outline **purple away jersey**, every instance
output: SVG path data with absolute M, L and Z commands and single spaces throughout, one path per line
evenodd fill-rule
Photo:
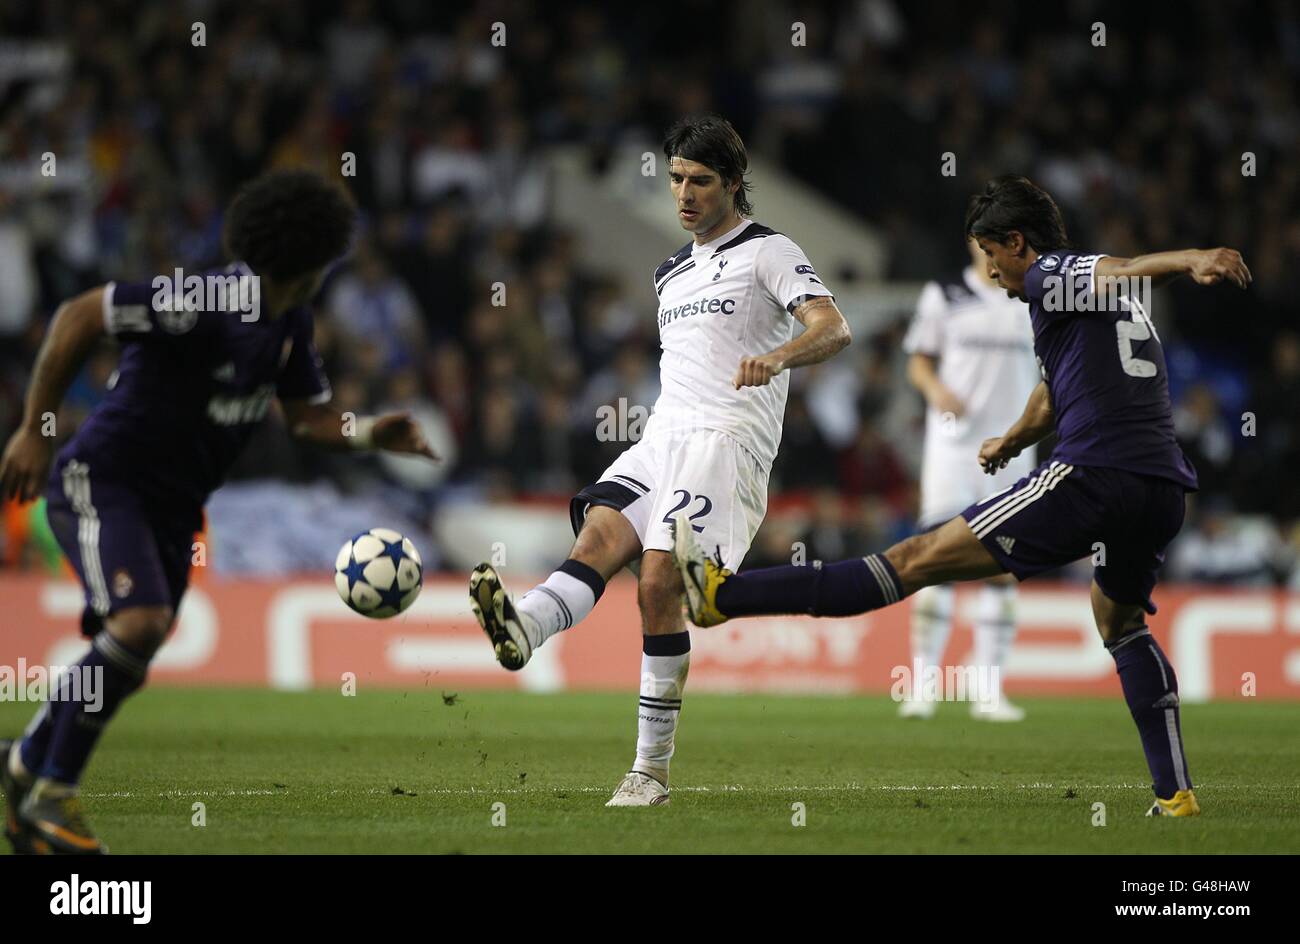
M 192 538 L 202 525 L 202 504 L 221 483 L 274 397 L 322 402 L 331 395 L 312 341 L 313 318 L 305 307 L 292 310 L 273 320 L 241 311 L 233 304 L 196 311 L 162 300 L 150 284 L 108 284 L 104 295 L 106 329 L 123 343 L 118 372 L 108 394 L 56 458 L 47 488 L 47 516 L 54 534 L 85 587 L 86 604 L 81 627 L 87 636 L 99 633 L 105 618 L 121 608 L 178 606 L 187 586 L 193 551 Z M 212 274 L 228 278 L 225 289 L 248 301 L 251 271 L 238 263 Z
M 117 376 L 107 395 L 60 453 L 60 466 L 72 458 L 87 466 L 92 477 L 129 487 L 153 503 L 168 507 L 198 509 L 221 483 L 275 397 L 323 402 L 331 396 L 314 343 L 311 311 L 300 307 L 273 319 L 232 310 L 190 310 L 156 302 L 157 292 L 151 284 L 110 283 L 104 291 L 104 317 L 107 330 L 123 344 Z M 240 262 L 206 274 L 247 280 L 253 274 Z
M 1106 294 L 1094 295 L 1093 271 L 1101 255 L 1059 250 L 1041 254 L 1026 272 L 1024 291 L 1030 306 L 1035 351 L 1051 396 L 1059 443 L 1051 457 L 1065 465 L 1116 469 L 1170 480 L 1194 491 L 1198 486 L 1195 472 L 1175 440 L 1165 358 L 1158 337 L 1140 301 L 1106 304 Z

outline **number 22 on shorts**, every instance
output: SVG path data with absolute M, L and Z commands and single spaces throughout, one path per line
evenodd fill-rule
M 701 495 L 692 496 L 686 489 L 676 489 L 673 493 L 679 497 L 677 502 L 667 513 L 663 519 L 664 523 L 671 524 L 675 514 L 684 509 L 689 505 L 698 500 L 701 504 L 700 509 L 689 515 L 693 530 L 698 533 L 704 530 L 703 525 L 695 524 L 696 519 L 704 517 L 711 511 L 713 503 L 708 497 Z

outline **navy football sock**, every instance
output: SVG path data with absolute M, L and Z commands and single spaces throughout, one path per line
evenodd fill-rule
M 718 589 L 716 601 L 718 609 L 729 617 L 778 614 L 807 614 L 817 616 L 849 616 L 880 608 L 898 601 L 903 595 L 898 577 L 892 565 L 881 555 L 824 564 L 820 560 L 804 566 L 787 565 L 750 571 L 729 576 Z
M 61 694 L 76 694 L 76 698 L 51 701 L 48 705 L 48 742 L 39 768 L 32 768 L 37 775 L 65 784 L 76 784 L 102 731 L 121 703 L 143 684 L 149 660 L 123 645 L 104 630 L 95 637 L 90 650 L 77 666 L 70 667 L 61 687 Z M 72 684 L 71 673 L 80 673 L 80 692 Z M 27 746 L 25 742 L 23 758 L 26 764 Z
M 1123 691 L 1132 716 L 1137 726 L 1153 781 L 1154 792 L 1160 799 L 1171 799 L 1178 790 L 1188 789 L 1192 786 L 1183 751 L 1176 677 L 1172 666 L 1148 628 L 1143 627 L 1122 637 L 1107 647 L 1115 660 Z
M 43 703 L 26 730 L 24 736 L 19 742 L 19 751 L 23 766 L 33 776 L 38 776 L 43 766 L 54 730 L 57 716 L 71 701 L 70 687 L 73 682 L 74 672 L 80 672 L 74 667 L 60 678 L 56 688 L 51 690 L 48 700 Z

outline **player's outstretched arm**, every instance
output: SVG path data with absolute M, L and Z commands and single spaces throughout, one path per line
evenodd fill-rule
M 848 324 L 830 296 L 816 296 L 798 305 L 792 313 L 807 329 L 797 337 L 767 354 L 742 359 L 733 379 L 733 386 L 738 389 L 748 386 L 763 386 L 784 370 L 822 362 L 845 348 L 851 342 L 851 334 Z
M 1251 283 L 1252 276 L 1240 253 L 1232 248 L 1221 248 L 1207 250 L 1187 249 L 1147 254 L 1129 259 L 1107 256 L 1098 261 L 1093 274 L 1097 277 L 1151 278 L 1154 284 L 1162 284 L 1184 275 L 1189 275 L 1200 285 L 1214 285 L 1226 280 L 1244 289 Z
M 0 496 L 26 501 L 34 498 L 42 491 L 52 458 L 53 438 L 43 434 L 44 417 L 57 413 L 66 392 L 98 341 L 106 334 L 103 309 L 104 289 L 100 287 L 88 291 L 61 305 L 53 318 L 37 355 L 25 402 L 21 424 L 9 439 L 0 462 Z
M 1019 455 L 1024 449 L 1041 441 L 1054 429 L 1055 421 L 1049 393 L 1046 382 L 1040 382 L 1031 393 L 1022 415 L 1003 436 L 985 440 L 980 449 L 978 461 L 986 473 L 993 474 L 1006 466 L 1009 461 Z
M 430 447 L 418 425 L 408 413 L 393 413 L 376 416 L 363 416 L 346 423 L 335 408 L 301 399 L 285 399 L 282 404 L 290 432 L 295 438 L 328 448 L 339 449 L 383 450 L 423 456 L 436 461 L 440 458 Z

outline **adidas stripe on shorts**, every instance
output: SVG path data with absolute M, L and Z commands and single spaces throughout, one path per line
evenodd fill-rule
M 1174 481 L 1110 468 L 1079 466 L 1050 459 L 1011 487 L 982 499 L 961 512 L 974 534 L 1005 570 L 1021 580 L 1056 569 L 1083 558 L 1095 558 L 1094 578 L 1106 596 L 1117 603 L 1140 605 L 1150 614 L 1157 610 L 1150 597 L 1167 546 L 1182 526 L 1186 487 Z

